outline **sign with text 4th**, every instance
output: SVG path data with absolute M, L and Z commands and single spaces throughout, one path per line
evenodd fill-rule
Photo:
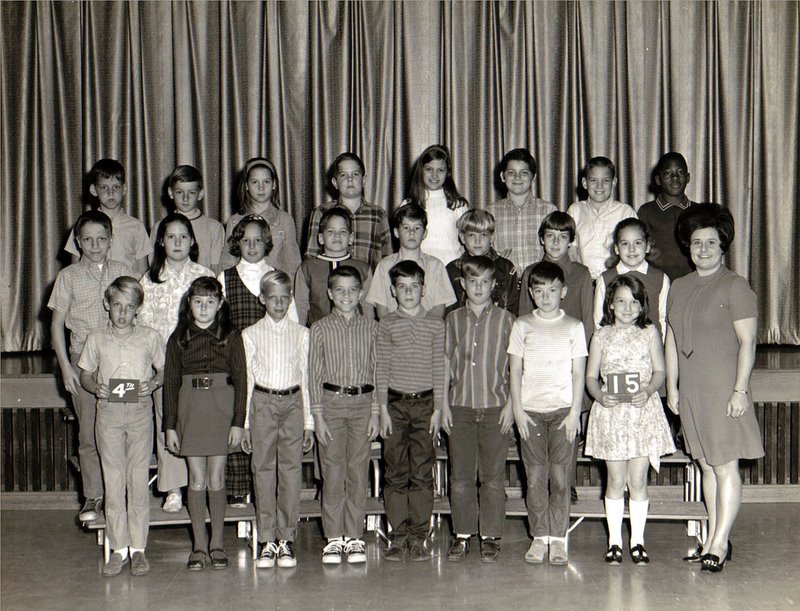
M 127 379 L 113 378 L 109 380 L 109 402 L 137 402 L 139 399 L 139 381 L 135 379 Z

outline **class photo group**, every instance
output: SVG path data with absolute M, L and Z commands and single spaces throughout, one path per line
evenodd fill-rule
M 303 563 L 366 563 L 365 520 L 373 442 L 381 444 L 388 542 L 379 549 L 384 562 L 430 562 L 436 448 L 447 448 L 451 531 L 443 555 L 454 565 L 472 554 L 487 563 L 503 563 L 503 532 L 506 515 L 505 465 L 510 445 L 518 446 L 525 473 L 524 497 L 530 543 L 523 560 L 532 564 L 569 565 L 570 505 L 576 501 L 576 463 L 580 454 L 605 463 L 604 507 L 608 537 L 597 563 L 647 565 L 648 474 L 665 456 L 683 449 L 701 468 L 708 535 L 684 560 L 708 574 L 721 573 L 734 552 L 729 538 L 743 497 L 739 461 L 765 455 L 750 388 L 758 333 L 757 299 L 747 280 L 730 269 L 725 259 L 737 229 L 727 206 L 693 202 L 685 194 L 692 172 L 681 152 L 667 151 L 653 161 L 654 199 L 636 206 L 618 200 L 616 163 L 603 155 L 585 159 L 576 189 L 583 198 L 562 209 L 533 195 L 538 165 L 528 148 L 513 148 L 496 161 L 505 198 L 475 206 L 460 192 L 451 149 L 435 143 L 419 153 L 407 178 L 405 198 L 391 212 L 370 202 L 362 151 L 346 151 L 327 161 L 333 198 L 314 207 L 309 218 L 294 218 L 281 200 L 280 170 L 267 157 L 252 157 L 239 169 L 235 213 L 223 220 L 205 214 L 203 168 L 179 164 L 165 180 L 169 212 L 150 228 L 126 212 L 127 169 L 119 160 L 102 158 L 85 170 L 91 206 L 78 217 L 64 245 L 73 262 L 58 273 L 46 306 L 52 311 L 51 336 L 62 380 L 77 415 L 83 524 L 103 518 L 111 551 L 101 575 L 149 574 L 147 548 L 152 490 L 150 475 L 154 447 L 157 463 L 156 491 L 167 514 L 189 509 L 192 537 L 185 542 L 187 571 L 228 568 L 222 530 L 228 507 L 256 506 L 255 569 L 279 571 Z M 319 482 L 323 544 L 314 556 L 296 552 L 304 457 L 311 453 Z M 298 243 L 298 228 L 307 228 L 304 253 Z

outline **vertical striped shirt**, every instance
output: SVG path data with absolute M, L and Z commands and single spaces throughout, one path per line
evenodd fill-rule
M 441 409 L 444 389 L 444 321 L 422 308 L 415 317 L 397 309 L 379 322 L 378 326 L 377 357 L 377 388 L 378 400 L 381 405 L 388 404 L 388 388 L 407 393 L 419 392 L 432 389 L 434 393 L 434 409 Z
M 321 413 L 323 405 L 323 384 L 328 383 L 340 386 L 353 386 L 376 385 L 375 373 L 376 369 L 376 345 L 377 323 L 358 313 L 349 320 L 335 309 L 332 313 L 313 324 L 310 331 L 310 365 L 309 370 L 311 405 L 311 413 Z M 379 413 L 379 408 L 373 392 L 373 413 Z
M 242 332 L 242 337 L 247 365 L 248 412 L 245 422 L 245 428 L 249 426 L 249 406 L 255 384 L 273 390 L 285 390 L 299 385 L 301 389 L 305 424 L 305 430 L 313 430 L 313 418 L 311 417 L 308 390 L 308 364 L 309 330 L 286 317 L 277 322 L 268 315 Z
M 509 362 L 507 348 L 514 319 L 509 312 L 489 302 L 480 314 L 476 315 L 469 305 L 459 308 L 448 315 L 445 322 L 445 353 L 450 361 L 450 378 L 449 405 L 476 408 L 505 407 L 509 397 Z

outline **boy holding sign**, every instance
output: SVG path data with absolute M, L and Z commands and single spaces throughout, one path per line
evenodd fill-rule
M 513 325 L 508 347 L 510 367 L 510 389 L 514 418 L 521 437 L 521 455 L 525 466 L 528 483 L 526 501 L 530 530 L 533 540 L 525 556 L 526 563 L 542 563 L 549 550 L 549 563 L 565 565 L 568 561 L 567 534 L 570 509 L 569 477 L 572 453 L 583 399 L 584 375 L 587 352 L 583 323 L 565 314 L 561 307 L 561 301 L 567 292 L 563 270 L 555 262 L 541 261 L 532 267 L 527 288 L 537 308 L 531 314 L 518 318 Z
M 148 327 L 134 325 L 134 321 L 143 301 L 144 293 L 141 284 L 131 276 L 121 276 L 110 284 L 104 293 L 104 304 L 110 319 L 109 325 L 90 332 L 78 362 L 81 385 L 97 398 L 96 439 L 105 482 L 105 507 L 107 534 L 113 552 L 103 569 L 103 576 L 110 577 L 119 574 L 130 558 L 132 575 L 143 575 L 149 572 L 149 564 L 144 554 L 148 534 L 150 511 L 148 484 L 148 472 L 153 443 L 153 405 L 151 395 L 162 383 L 165 358 L 165 346 L 158 332 Z

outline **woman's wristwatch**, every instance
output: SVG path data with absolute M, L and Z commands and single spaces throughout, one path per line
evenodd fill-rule
M 734 388 L 733 391 L 736 393 L 747 395 L 748 393 L 748 391 Z

